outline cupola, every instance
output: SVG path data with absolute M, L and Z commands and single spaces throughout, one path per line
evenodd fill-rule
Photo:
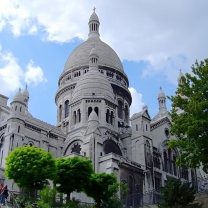
M 11 113 L 15 115 L 24 115 L 26 106 L 27 106 L 25 102 L 24 103 L 24 99 L 25 99 L 23 94 L 21 92 L 21 88 L 19 88 L 18 92 L 17 92 L 12 101 L 10 104 L 11 106 Z
M 89 25 L 89 32 L 88 36 L 89 38 L 94 37 L 95 37 L 99 38 L 100 34 L 99 33 L 99 26 L 100 24 L 99 19 L 96 13 L 95 14 L 95 9 L 94 7 L 92 15 L 90 17 L 88 25 Z
M 22 92 L 21 94 L 21 89 L 20 87 L 17 93 L 16 93 L 12 101 L 13 102 L 11 103 L 16 102 L 24 103 L 24 98 Z
M 162 87 L 160 87 L 160 92 L 158 94 L 158 99 L 159 107 L 159 111 L 164 111 L 162 110 L 166 111 L 167 110 L 166 107 L 166 97 L 163 91 L 162 92 Z

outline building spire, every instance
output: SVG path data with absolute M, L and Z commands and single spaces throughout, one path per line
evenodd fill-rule
M 179 76 L 177 80 L 178 80 L 178 85 L 182 83 L 182 79 L 180 79 L 184 76 L 181 69 L 178 71 L 180 71 L 179 74 Z
M 99 19 L 96 13 L 95 14 L 95 9 L 96 9 L 94 6 L 93 11 L 93 12 L 91 16 L 90 17 L 88 25 L 89 25 L 89 32 L 88 37 L 90 38 L 94 37 L 95 38 L 99 38 L 100 34 L 99 33 L 99 26 L 100 24 Z

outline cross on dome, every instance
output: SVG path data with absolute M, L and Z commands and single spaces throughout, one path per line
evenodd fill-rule
M 95 12 L 96 8 L 94 6 L 93 10 L 95 14 Z

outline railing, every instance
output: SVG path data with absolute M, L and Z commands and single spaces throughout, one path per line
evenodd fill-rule
M 125 198 L 121 199 L 126 208 L 137 208 L 149 205 L 152 205 L 157 204 L 161 202 L 161 194 L 159 190 L 153 190 L 151 191 L 150 191 L 142 193 L 138 193 L 126 196 Z M 195 181 L 189 181 L 191 186 L 195 187 L 196 194 L 197 193 L 204 193 L 208 192 L 208 178 L 197 178 L 197 180 Z M 183 180 L 185 181 L 183 182 L 189 182 L 187 181 Z
M 125 203 L 123 203 L 126 207 L 127 208 L 131 208 L 129 207 L 135 208 L 144 207 L 142 206 L 157 204 L 160 202 L 161 198 L 161 194 L 157 191 L 153 190 L 154 191 L 151 191 L 143 193 L 138 193 L 126 196 L 126 197 L 121 200 Z

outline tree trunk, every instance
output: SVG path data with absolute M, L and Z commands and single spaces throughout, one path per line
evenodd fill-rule
M 60 203 L 63 204 L 63 195 L 64 194 L 60 193 Z
M 66 200 L 68 204 L 70 201 L 70 196 L 71 192 L 68 192 L 67 195 Z
M 97 204 L 97 207 L 100 208 L 101 202 L 101 200 L 99 200 Z
M 30 190 L 30 196 L 31 198 L 35 198 L 36 196 L 36 191 L 35 186 L 32 186 Z

